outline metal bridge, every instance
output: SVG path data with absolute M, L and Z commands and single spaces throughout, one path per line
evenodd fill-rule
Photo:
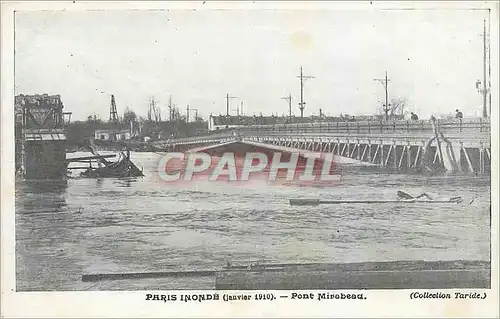
M 439 170 L 470 173 L 489 173 L 491 165 L 490 124 L 489 119 L 476 118 L 472 119 L 432 120 L 383 122 L 371 121 L 307 123 L 307 124 L 257 125 L 225 130 L 219 130 L 209 135 L 178 139 L 173 139 L 153 142 L 155 149 L 166 151 L 187 151 L 205 146 L 221 145 L 223 147 L 231 142 L 250 142 L 264 145 L 269 144 L 302 150 L 317 152 L 330 152 L 339 156 L 404 171 L 426 167 Z
M 69 120 L 70 112 L 63 112 L 64 106 L 59 95 L 53 95 L 43 94 L 41 95 L 19 95 L 15 97 L 15 137 L 16 159 L 16 172 L 21 174 L 25 179 L 62 179 L 66 177 L 66 167 L 65 163 L 66 157 L 66 144 L 65 125 Z

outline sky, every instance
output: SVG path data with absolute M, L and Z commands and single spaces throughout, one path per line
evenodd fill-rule
M 202 116 L 226 113 L 225 94 L 236 97 L 231 100 L 231 113 L 236 115 L 236 108 L 243 100 L 244 114 L 252 115 L 288 114 L 288 102 L 281 97 L 291 94 L 293 98 L 292 112 L 299 116 L 300 86 L 299 75 L 301 65 L 305 75 L 315 76 L 304 84 L 305 116 L 318 115 L 321 108 L 326 115 L 337 116 L 342 113 L 357 115 L 378 113 L 385 97 L 384 88 L 375 78 L 383 78 L 387 70 L 389 79 L 389 98 L 405 98 L 408 109 L 423 118 L 439 113 L 453 113 L 458 107 L 466 116 L 478 114 L 483 101 L 475 86 L 476 80 L 482 79 L 483 47 L 482 37 L 483 21 L 487 16 L 486 11 L 458 10 L 177 10 L 56 11 L 17 11 L 15 18 L 15 94 L 60 94 L 67 112 L 73 112 L 72 120 L 85 120 L 89 114 L 97 114 L 106 121 L 109 117 L 110 94 L 115 95 L 118 112 L 122 114 L 127 106 L 143 117 L 147 114 L 149 99 L 153 96 L 166 115 L 169 95 L 183 113 L 188 105 Z

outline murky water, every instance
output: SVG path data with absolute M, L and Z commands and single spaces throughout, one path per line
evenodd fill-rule
M 174 270 L 219 269 L 229 261 L 234 264 L 256 262 L 333 262 L 411 260 L 490 259 L 490 181 L 488 177 L 468 176 L 424 176 L 368 172 L 346 173 L 340 185 L 326 188 L 273 186 L 258 182 L 236 186 L 228 183 L 202 182 L 187 184 L 167 184 L 159 181 L 155 171 L 160 155 L 152 153 L 134 153 L 131 160 L 144 169 L 146 177 L 131 179 L 69 179 L 66 185 L 51 189 L 20 182 L 16 191 L 17 290 L 33 290 L 206 289 L 214 288 L 210 278 L 128 280 L 96 283 L 82 283 L 81 274 L 96 273 Z M 305 197 L 318 197 L 326 199 L 395 199 L 399 189 L 415 194 L 425 192 L 436 197 L 462 196 L 465 200 L 462 204 L 353 204 L 296 207 L 287 205 L 290 198 Z M 85 155 L 76 153 L 70 156 Z

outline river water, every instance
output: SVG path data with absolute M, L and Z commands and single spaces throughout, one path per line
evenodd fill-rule
M 372 170 L 346 170 L 339 185 L 321 188 L 271 185 L 260 182 L 237 184 L 218 182 L 177 183 L 168 184 L 159 180 L 156 170 L 160 155 L 153 153 L 132 153 L 132 161 L 144 169 L 145 177 L 128 179 L 71 179 L 57 188 L 18 182 L 16 186 L 16 278 L 18 291 L 178 289 L 212 289 L 211 278 L 170 280 L 166 279 L 131 280 L 90 283 L 80 281 L 82 274 L 120 272 L 219 269 L 229 261 L 233 264 L 288 262 L 355 262 L 360 261 L 490 259 L 490 178 L 482 176 L 429 176 L 382 173 Z M 396 190 L 403 190 L 411 194 L 427 193 L 438 198 L 461 196 L 466 200 L 461 204 L 353 204 L 310 206 L 289 206 L 288 199 L 303 197 L 329 199 L 396 199 Z M 73 153 L 69 157 L 87 155 L 83 153 Z

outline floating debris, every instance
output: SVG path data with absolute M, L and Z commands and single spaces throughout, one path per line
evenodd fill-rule
M 94 178 L 119 177 L 135 177 L 144 176 L 143 172 L 130 160 L 130 151 L 127 149 L 118 153 L 118 160 L 114 162 L 111 162 L 105 158 L 116 157 L 116 155 L 100 155 L 91 141 L 85 145 L 89 151 L 93 154 L 93 156 L 81 157 L 66 160 L 68 163 L 73 162 L 85 162 L 89 163 L 89 167 L 85 167 L 85 171 L 80 174 L 81 177 Z M 92 161 L 96 162 L 97 167 L 92 165 Z M 80 169 L 83 167 L 76 167 L 68 169 Z

